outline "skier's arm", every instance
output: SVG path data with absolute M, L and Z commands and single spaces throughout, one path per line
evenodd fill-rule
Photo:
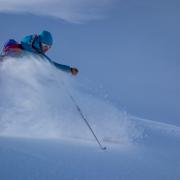
M 60 64 L 51 60 L 47 55 L 41 53 L 42 56 L 45 57 L 46 61 L 47 60 L 57 68 L 63 71 L 71 73 L 72 75 L 76 75 L 78 73 L 78 69 L 74 67 L 71 67 L 66 65 Z
M 60 64 L 53 61 L 51 61 L 52 64 L 59 69 L 63 71 L 70 72 L 71 67 L 69 66 Z

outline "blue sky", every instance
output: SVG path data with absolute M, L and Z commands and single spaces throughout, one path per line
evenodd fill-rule
M 54 43 L 53 47 L 48 54 L 52 59 L 65 64 L 77 66 L 80 70 L 79 76 L 76 78 L 83 84 L 87 84 L 87 80 L 91 82 L 90 85 L 94 88 L 100 89 L 102 86 L 109 95 L 109 98 L 115 102 L 120 107 L 130 113 L 145 118 L 180 125 L 180 84 L 179 80 L 180 74 L 180 26 L 179 22 L 180 18 L 180 2 L 176 0 L 154 0 L 150 1 L 144 0 L 124 0 L 120 1 L 112 0 L 93 0 L 59 1 L 51 0 L 32 1 L 28 3 L 21 0 L 8 1 L 6 0 L 0 0 L 0 16 L 1 28 L 0 43 L 3 44 L 8 38 L 14 38 L 19 41 L 24 35 L 39 32 L 44 29 L 51 31 L 54 38 Z

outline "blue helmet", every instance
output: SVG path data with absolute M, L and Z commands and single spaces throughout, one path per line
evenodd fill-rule
M 43 31 L 39 34 L 40 42 L 51 46 L 53 43 L 53 39 L 51 33 L 47 31 Z

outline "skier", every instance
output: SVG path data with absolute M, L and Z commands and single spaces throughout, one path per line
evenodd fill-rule
M 53 43 L 53 39 L 51 33 L 47 31 L 43 30 L 40 34 L 35 34 L 26 36 L 22 39 L 20 44 L 15 41 L 14 39 L 10 39 L 4 46 L 2 54 L 0 59 L 2 60 L 4 56 L 11 55 L 17 55 L 23 50 L 38 54 L 47 60 L 57 68 L 66 72 L 70 72 L 72 75 L 76 75 L 78 73 L 78 69 L 74 67 L 72 67 L 65 65 L 60 64 L 53 61 L 47 56 L 45 54 L 51 47 Z

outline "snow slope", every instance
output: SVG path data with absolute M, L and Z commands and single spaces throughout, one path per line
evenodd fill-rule
M 142 141 L 135 144 L 126 146 L 121 144 L 117 144 L 105 143 L 108 148 L 108 151 L 103 151 L 98 148 L 95 143 L 91 142 L 77 140 L 57 139 L 8 138 L 2 137 L 0 139 L 0 151 L 1 155 L 0 160 L 0 171 L 1 179 L 31 179 L 74 179 L 81 179 L 85 180 L 100 179 L 110 180 L 129 179 L 127 180 L 136 179 L 146 179 L 150 180 L 154 179 L 177 180 L 180 178 L 180 158 L 179 153 L 180 147 L 179 136 L 171 134 L 161 133 L 149 127 L 149 132 L 148 137 L 144 138 Z
M 21 179 L 32 180 L 36 179 L 41 180 L 51 179 L 74 180 L 133 180 L 135 179 L 142 180 L 146 179 L 151 180 L 157 179 L 170 180 L 176 180 L 180 179 L 180 128 L 172 125 L 146 120 L 131 116 L 126 113 L 119 110 L 110 102 L 99 98 L 87 91 L 85 87 L 70 76 L 63 73 L 57 70 L 48 63 L 37 57 L 28 55 L 22 58 L 8 58 L 7 61 L 0 65 L 0 85 L 1 89 L 0 106 L 0 179 L 4 180 Z M 68 93 L 71 93 L 83 111 L 101 142 L 107 147 L 106 151 L 100 150 L 89 130 L 79 115 L 70 98 Z

